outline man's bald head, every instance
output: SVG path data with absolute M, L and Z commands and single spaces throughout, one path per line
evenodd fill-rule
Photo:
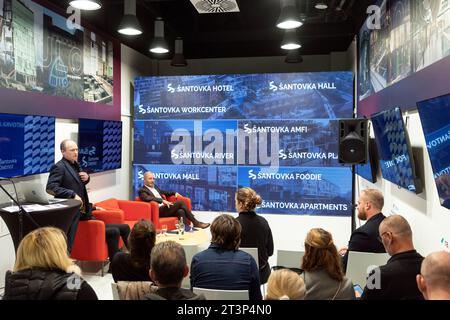
M 393 215 L 385 218 L 381 223 L 379 227 L 379 234 L 383 244 L 387 253 L 392 256 L 399 253 L 409 251 L 414 249 L 412 238 L 412 231 L 410 226 L 407 220 L 403 217 L 399 215 Z
M 66 139 L 61 142 L 60 147 L 63 157 L 67 160 L 72 163 L 78 160 L 78 147 L 75 141 L 68 139 Z
M 380 234 L 386 232 L 390 232 L 396 235 L 401 238 L 412 238 L 412 231 L 410 226 L 408 222 L 405 218 L 400 215 L 393 215 L 386 217 L 381 223 L 379 229 L 380 227 Z
M 431 287 L 439 287 L 446 288 L 450 289 L 450 253 L 443 251 L 439 251 L 430 254 L 426 257 L 422 263 L 421 269 L 421 273 L 427 282 L 427 285 Z
M 149 187 L 154 188 L 154 174 L 150 171 L 148 171 L 144 173 L 144 185 Z

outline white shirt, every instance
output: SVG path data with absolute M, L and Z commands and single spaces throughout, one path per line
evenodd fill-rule
M 151 188 L 153 187 L 146 186 L 153 194 L 155 197 L 163 199 L 159 192 L 158 192 L 156 188 Z M 162 202 L 161 204 L 159 204 L 160 207 L 164 205 Z

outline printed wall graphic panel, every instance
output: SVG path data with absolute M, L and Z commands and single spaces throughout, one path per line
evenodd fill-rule
M 446 0 L 379 0 L 376 4 L 380 9 L 380 24 L 375 23 L 374 15 L 369 17 L 360 29 L 358 40 L 359 57 L 358 66 L 358 114 L 367 116 L 397 106 L 404 110 L 413 108 L 418 101 L 445 94 L 449 92 L 448 71 L 450 64 L 450 2 Z
M 74 21 L 41 5 L 37 2 L 29 0 L 1 0 L 0 5 L 0 94 L 8 97 L 2 103 L 2 112 L 50 115 L 68 118 L 88 117 L 93 118 L 120 119 L 120 47 L 118 43 L 92 30 L 77 25 Z

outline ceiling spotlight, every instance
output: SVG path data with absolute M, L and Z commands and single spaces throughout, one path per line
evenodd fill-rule
M 175 49 L 173 58 L 171 62 L 171 64 L 172 66 L 181 67 L 187 66 L 187 63 L 183 54 L 183 41 L 181 37 L 177 37 L 175 41 Z
M 161 54 L 169 52 L 168 46 L 167 43 L 164 38 L 164 23 L 162 19 L 163 18 L 158 17 L 155 21 L 155 25 L 154 38 L 151 45 L 149 50 L 154 53 Z
M 300 27 L 303 23 L 299 17 L 294 0 L 281 0 L 280 2 L 281 8 L 281 12 L 279 18 L 277 22 L 277 27 L 281 29 L 292 29 Z
M 121 22 L 119 26 L 118 32 L 125 35 L 138 35 L 142 34 L 142 29 L 138 20 L 136 16 L 136 0 L 125 0 L 124 4 L 125 6 L 124 11 L 124 15 Z
M 301 45 L 297 37 L 297 35 L 295 29 L 289 29 L 291 30 L 286 30 L 285 33 L 281 46 L 282 49 L 287 50 L 291 50 L 298 49 L 302 46 Z
M 318 1 L 315 6 L 315 8 L 320 10 L 324 10 L 328 8 L 328 5 L 323 1 Z
M 299 63 L 303 62 L 303 59 L 301 55 L 300 54 L 299 50 L 289 50 L 285 59 L 285 62 L 288 63 Z
M 84 10 L 97 10 L 101 8 L 102 6 L 101 1 L 97 0 L 73 0 L 69 2 L 70 6 L 71 6 L 77 9 Z

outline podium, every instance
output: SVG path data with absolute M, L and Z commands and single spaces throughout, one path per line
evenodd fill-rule
M 32 231 L 40 227 L 52 226 L 61 229 L 67 235 L 71 223 L 80 208 L 80 202 L 72 199 L 67 199 L 69 200 L 59 203 L 66 206 L 61 208 L 30 212 L 23 215 L 23 238 Z M 0 209 L 0 216 L 5 222 L 5 223 L 8 228 L 12 238 L 16 253 L 20 242 L 19 235 L 19 212 L 10 212 Z M 32 219 L 28 218 L 31 216 Z

